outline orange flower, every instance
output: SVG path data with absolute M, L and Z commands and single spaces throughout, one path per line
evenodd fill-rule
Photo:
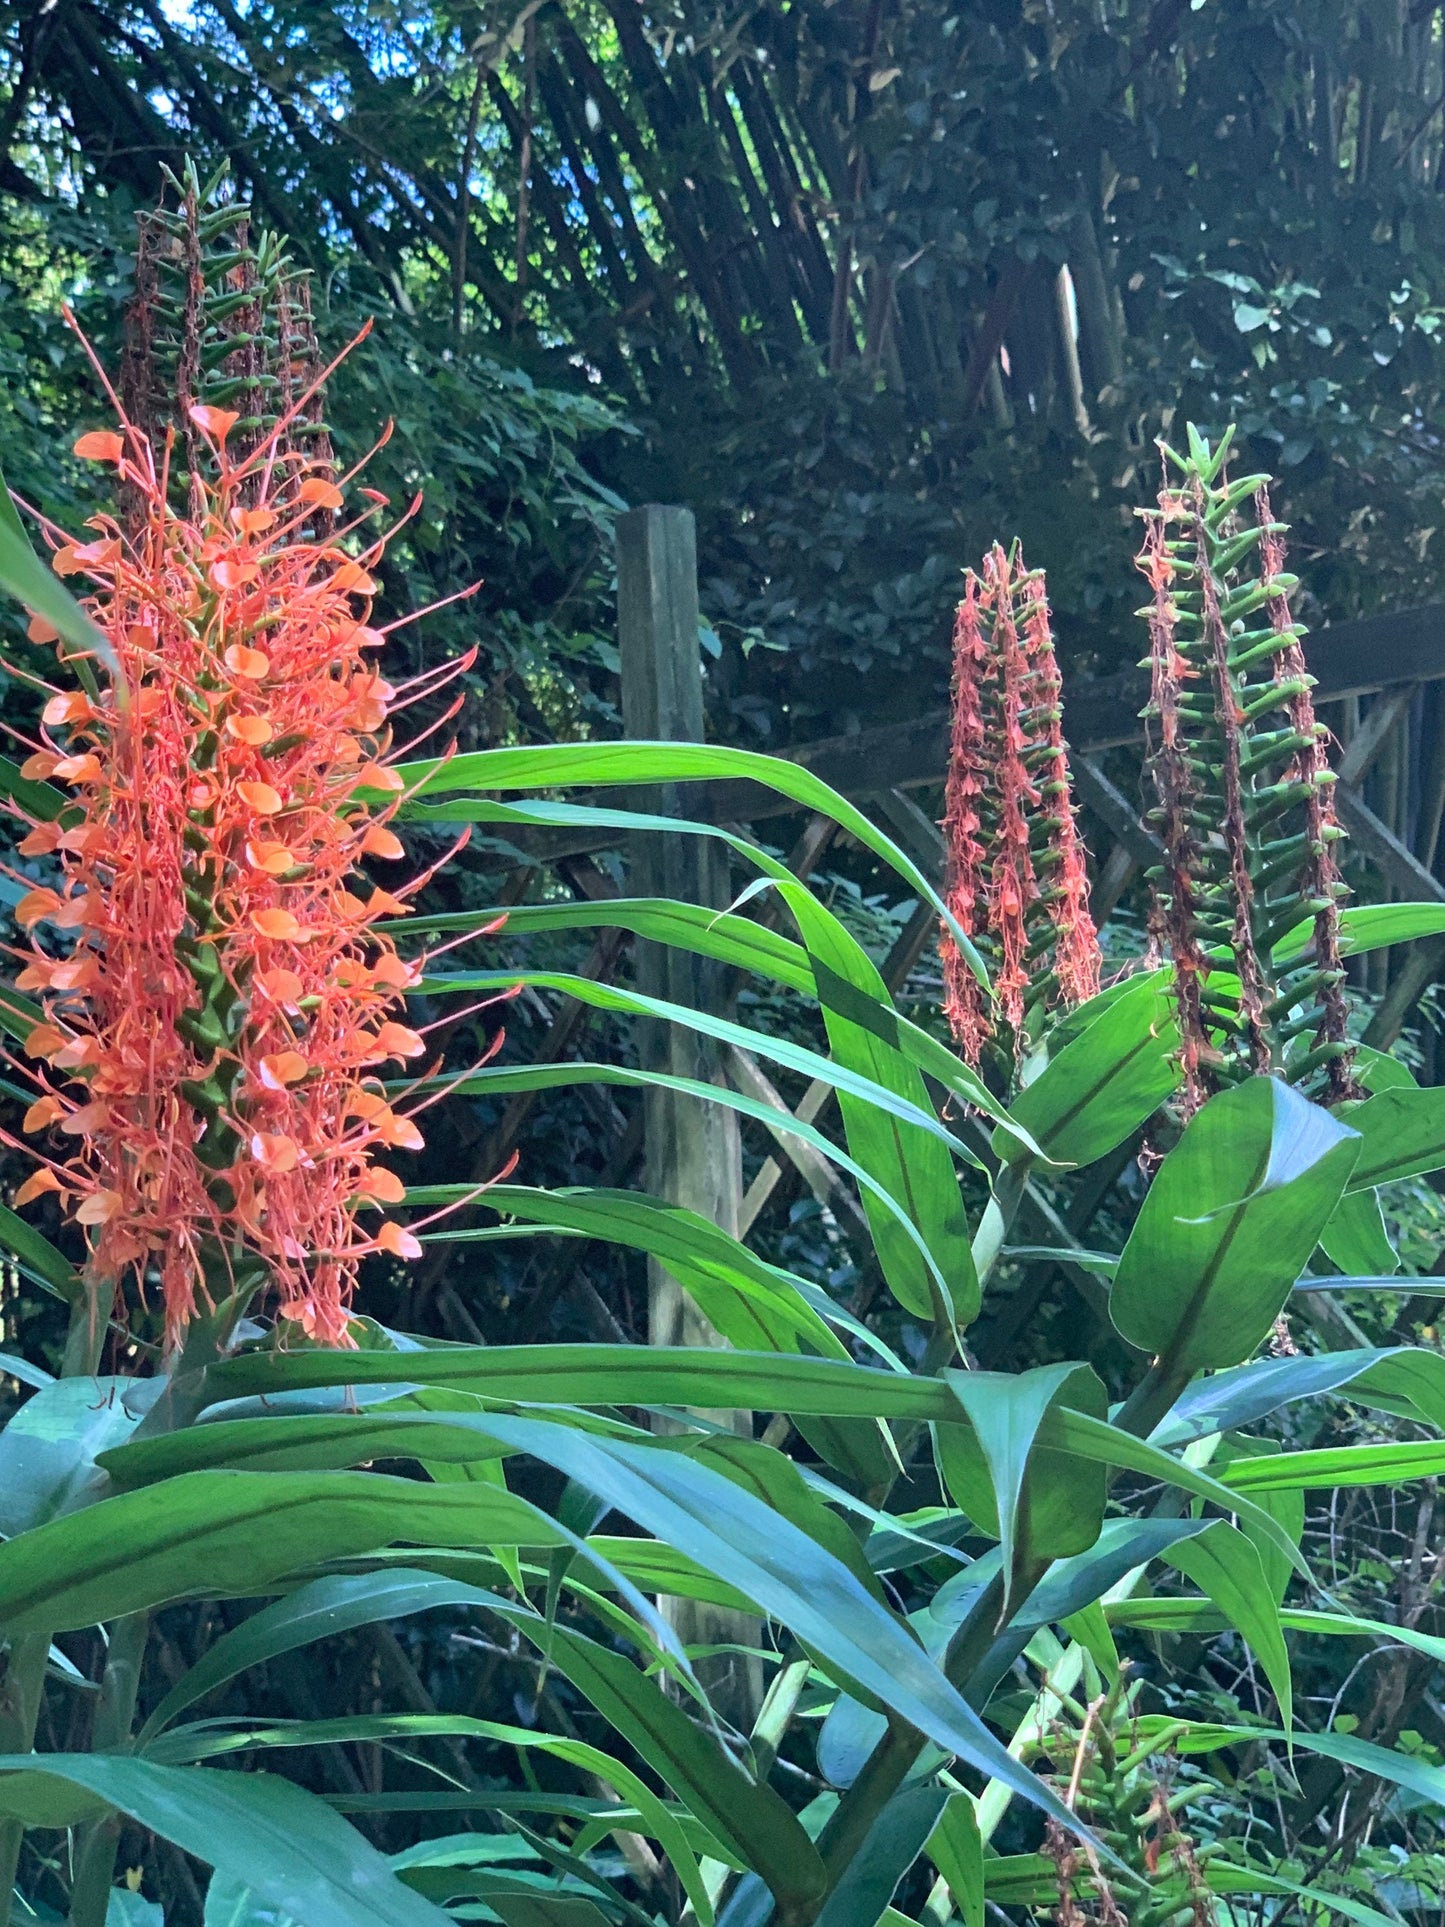
M 124 454 L 124 440 L 121 434 L 113 431 L 91 431 L 80 436 L 74 444 L 73 452 L 78 458 L 119 464 Z
M 30 823 L 23 853 L 54 860 L 61 876 L 27 891 L 13 914 L 26 932 L 46 925 L 48 950 L 33 940 L 22 978 L 45 1008 L 26 1045 L 38 1091 L 24 1124 L 61 1147 L 20 1189 L 19 1202 L 56 1192 L 86 1234 L 89 1278 L 101 1290 L 159 1275 L 169 1346 L 224 1279 L 207 1273 L 241 1249 L 260 1261 L 282 1312 L 324 1343 L 348 1344 L 348 1305 L 360 1263 L 368 1254 L 419 1255 L 416 1233 L 388 1223 L 372 1238 L 356 1220 L 359 1209 L 402 1201 L 402 1180 L 372 1162 L 379 1149 L 421 1149 L 422 1131 L 363 1080 L 367 1064 L 422 1057 L 425 1043 L 401 1018 L 422 963 L 401 959 L 380 924 L 407 911 L 407 890 L 357 894 L 358 860 L 405 854 L 390 826 L 404 783 L 390 764 L 389 712 L 399 693 L 372 667 L 382 636 L 368 621 L 382 541 L 357 560 L 317 526 L 343 502 L 339 486 L 318 474 L 297 479 L 294 446 L 281 426 L 259 442 L 236 435 L 237 413 L 196 404 L 187 513 L 167 500 L 161 461 L 132 426 L 82 436 L 78 455 L 119 464 L 138 507 L 124 531 L 103 517 L 53 556 L 58 573 L 89 579 L 89 608 L 119 667 L 96 698 L 67 688 L 50 695 L 26 776 L 71 784 L 66 826 Z

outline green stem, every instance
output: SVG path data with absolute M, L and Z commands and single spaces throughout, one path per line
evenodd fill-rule
M 127 1746 L 132 1729 L 150 1623 L 149 1611 L 140 1611 L 114 1623 L 91 1738 L 92 1753 L 116 1752 Z M 120 1814 L 111 1814 L 84 1827 L 75 1851 L 69 1927 L 105 1927 L 122 1822 Z
M 973 1242 L 973 1253 L 980 1284 L 986 1283 L 1001 1254 L 1006 1237 L 1025 1195 L 1033 1167 L 1034 1159 L 1025 1155 L 1001 1167 L 994 1181 L 989 1200 L 983 1212 Z
M 42 1704 L 51 1639 L 47 1631 L 18 1636 L 10 1642 L 7 1666 L 0 1688 L 0 1753 L 21 1754 L 32 1752 Z M 70 1318 L 62 1358 L 61 1377 L 90 1376 L 97 1372 L 108 1326 L 99 1291 L 85 1285 L 71 1301 Z M 25 1826 L 20 1820 L 0 1819 L 0 1927 L 10 1927 Z
M 48 1633 L 38 1633 L 18 1636 L 11 1642 L 6 1671 L 0 1686 L 0 1750 L 7 1754 L 23 1754 L 32 1751 L 42 1700 L 50 1642 Z M 10 1927 L 16 1882 L 25 1828 L 19 1819 L 0 1820 L 0 1927 Z

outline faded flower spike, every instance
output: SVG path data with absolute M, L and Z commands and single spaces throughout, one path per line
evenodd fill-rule
M 941 943 L 947 1019 L 967 1061 L 977 1066 L 998 1016 L 1008 1028 L 1015 1054 L 1021 1051 L 1031 1016 L 1051 1005 L 1075 1006 L 1097 992 L 1101 957 L 1088 903 L 1088 885 L 1062 728 L 1061 683 L 1054 650 L 1043 573 L 1026 569 L 1017 543 L 1009 552 L 995 544 L 979 574 L 968 570 L 954 630 L 952 743 L 946 790 L 947 904 L 965 934 L 976 942 L 995 970 L 993 1001 L 945 927 Z

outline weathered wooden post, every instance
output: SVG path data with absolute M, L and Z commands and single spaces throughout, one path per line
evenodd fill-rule
M 683 507 L 648 505 L 625 512 L 617 522 L 618 615 L 623 721 L 632 740 L 701 741 L 704 734 L 694 516 Z M 736 1235 L 742 1196 L 741 1153 L 736 1113 L 680 1093 L 649 1089 L 645 1093 L 646 1188 L 653 1194 L 688 1207 Z M 630 855 L 633 890 L 637 895 L 671 897 L 720 908 L 729 900 L 724 848 L 713 839 L 649 832 L 638 835 Z M 649 941 L 635 946 L 638 989 L 679 1005 L 716 1009 L 723 988 L 724 968 L 706 959 Z M 655 1345 L 717 1345 L 723 1341 L 659 1261 L 649 1260 L 649 1341 Z M 718 1051 L 710 1041 L 675 1025 L 649 1021 L 640 1027 L 639 1048 L 643 1066 L 702 1081 L 722 1081 Z M 676 1601 L 672 1620 L 686 1644 L 757 1643 L 758 1627 L 753 1619 L 699 1602 Z M 702 1675 L 728 1717 L 745 1726 L 759 1696 L 759 1667 L 738 1658 L 721 1671 L 711 1664 Z M 661 784 L 647 793 L 647 807 L 660 815 L 685 815 L 676 785 Z M 711 1416 L 750 1433 L 749 1415 L 713 1412 Z

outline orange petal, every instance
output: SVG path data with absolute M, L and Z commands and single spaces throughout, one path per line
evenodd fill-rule
M 273 734 L 272 725 L 265 717 L 257 715 L 233 715 L 227 718 L 225 725 L 226 732 L 237 740 L 257 748 L 269 741 Z
M 397 1117 L 394 1113 L 385 1131 L 380 1133 L 383 1142 L 393 1147 L 417 1150 L 424 1148 L 425 1141 L 418 1127 L 408 1118 Z
M 418 974 L 416 967 L 400 958 L 394 951 L 386 950 L 379 955 L 371 971 L 372 980 L 375 984 L 396 989 L 410 989 L 417 980 Z
M 299 1160 L 299 1153 L 295 1142 L 289 1135 L 258 1132 L 250 1136 L 249 1145 L 252 1156 L 265 1170 L 274 1175 L 283 1175 L 295 1169 Z
M 426 1048 L 424 1040 L 416 1031 L 398 1022 L 388 1021 L 382 1025 L 375 1038 L 375 1045 L 383 1055 L 405 1060 L 422 1055 Z
M 42 886 L 27 893 L 15 907 L 15 917 L 21 927 L 28 930 L 41 921 L 52 918 L 61 906 L 61 900 L 55 890 Z
M 398 1175 L 385 1167 L 373 1166 L 366 1174 L 358 1193 L 358 1197 L 379 1205 L 401 1203 L 405 1197 L 405 1187 Z
M 245 848 L 246 859 L 250 866 L 272 876 L 280 876 L 296 866 L 296 856 L 286 844 L 275 841 L 247 841 Z
M 225 591 L 243 587 L 256 580 L 259 574 L 259 566 L 256 562 L 230 557 L 222 557 L 212 564 L 208 572 L 209 579 L 213 587 Z
M 73 453 L 81 459 L 119 463 L 124 453 L 124 442 L 121 434 L 113 431 L 92 431 L 81 435 L 74 444 Z
M 49 699 L 42 712 L 42 720 L 49 728 L 86 720 L 94 714 L 90 700 L 82 690 L 58 694 Z
M 55 777 L 70 783 L 96 782 L 102 776 L 102 766 L 97 755 L 91 751 L 62 758 L 55 763 L 52 773 Z
M 29 857 L 50 854 L 58 847 L 61 832 L 57 824 L 47 822 L 39 825 L 28 833 L 17 846 L 19 854 Z
M 372 577 L 354 559 L 343 562 L 332 578 L 328 586 L 335 591 L 369 596 L 375 594 L 378 586 Z
M 234 675 L 243 679 L 257 681 L 263 679 L 270 671 L 270 660 L 262 651 L 240 644 L 233 644 L 225 652 L 223 660 L 227 669 Z
M 284 1005 L 294 1005 L 303 995 L 304 987 L 301 979 L 295 972 L 283 967 L 276 967 L 261 973 L 257 980 L 259 986 L 270 999 Z
M 58 631 L 40 615 L 32 615 L 27 627 L 27 635 L 30 640 L 38 644 L 49 644 L 59 640 Z
M 21 764 L 20 774 L 30 780 L 46 780 L 53 774 L 60 759 L 55 753 L 41 750 L 33 753 Z
M 103 1100 L 94 1100 L 66 1114 L 58 1127 L 65 1133 L 75 1135 L 90 1135 L 105 1128 L 111 1118 L 110 1106 Z
M 93 1226 L 107 1223 L 119 1213 L 123 1206 L 123 1201 L 117 1191 L 102 1188 L 85 1199 L 74 1214 L 80 1224 Z
M 99 968 L 96 957 L 89 953 L 73 957 L 55 966 L 50 973 L 50 987 L 59 992 L 87 989 L 98 980 Z
M 333 483 L 318 476 L 304 478 L 297 491 L 297 502 L 330 509 L 342 508 L 344 499 L 340 489 Z
M 235 412 L 205 405 L 192 405 L 188 410 L 189 417 L 203 432 L 212 437 L 219 443 L 223 443 L 240 416 Z
M 372 789 L 395 794 L 404 791 L 405 781 L 396 770 L 386 765 L 373 762 L 364 765 L 355 773 L 354 787 Z
M 414 1259 L 422 1256 L 423 1248 L 420 1241 L 409 1231 L 390 1221 L 385 1221 L 375 1235 L 378 1248 L 399 1258 Z
M 264 1087 L 274 1090 L 284 1089 L 303 1080 L 306 1076 L 310 1067 L 305 1057 L 292 1049 L 262 1057 L 259 1064 L 259 1078 Z
M 291 912 L 280 908 L 268 908 L 251 912 L 250 920 L 252 926 L 260 935 L 274 941 L 305 942 L 310 935 Z
M 28 1056 L 38 1058 L 48 1058 L 63 1048 L 68 1040 L 55 1026 L 47 1023 L 33 1025 L 23 1044 Z
M 57 1176 L 48 1168 L 43 1167 L 32 1174 L 17 1190 L 13 1203 L 18 1208 L 46 1193 L 60 1192 L 63 1188 Z
M 23 1119 L 22 1128 L 28 1135 L 46 1128 L 63 1114 L 65 1106 L 55 1096 L 47 1094 L 28 1107 Z
M 237 784 L 237 793 L 250 809 L 260 815 L 267 816 L 280 812 L 284 806 L 282 798 L 272 786 L 264 782 L 254 781 Z
M 412 914 L 411 906 L 393 894 L 378 887 L 373 890 L 366 904 L 366 914 L 370 916 L 387 915 L 400 917 Z
M 242 535 L 264 534 L 274 526 L 278 518 L 274 511 L 264 508 L 238 508 L 232 508 L 231 517 L 233 524 Z

